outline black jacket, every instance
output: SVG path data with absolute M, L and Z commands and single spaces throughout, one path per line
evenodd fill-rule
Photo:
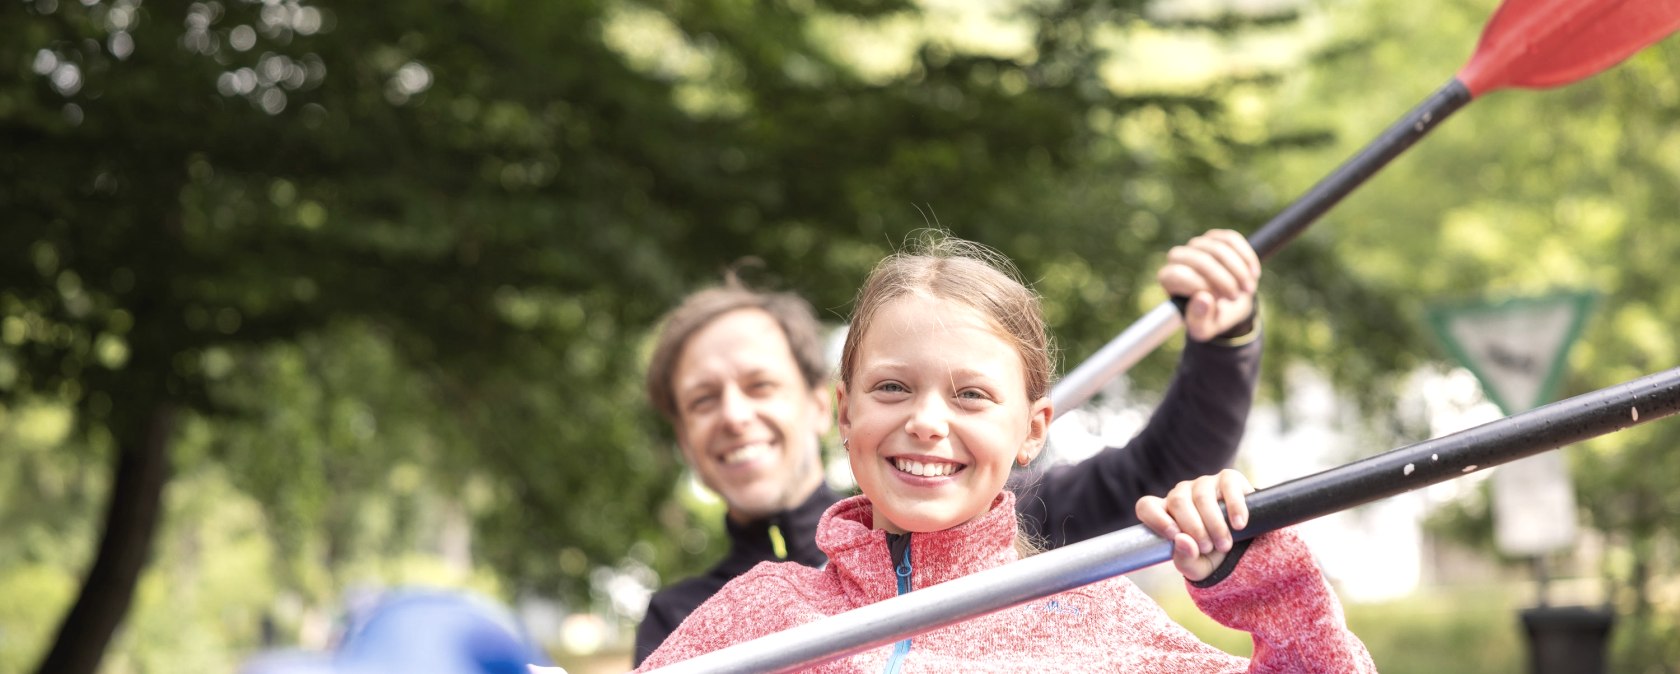
M 1240 444 L 1258 378 L 1261 348 L 1257 334 L 1250 334 L 1237 346 L 1187 341 L 1173 381 L 1146 427 L 1126 445 L 1108 448 L 1079 464 L 1057 466 L 1045 471 L 1016 471 L 1006 486 L 1017 494 L 1016 505 L 1025 529 L 1048 549 L 1070 544 L 1136 524 L 1135 503 L 1142 495 L 1162 495 L 1178 482 L 1218 471 L 1230 465 Z M 794 561 L 818 568 L 828 561 L 814 542 L 817 525 L 824 511 L 844 496 L 823 485 L 800 506 L 772 518 L 743 526 L 728 520 L 729 554 L 705 574 L 678 582 L 654 594 L 636 636 L 634 663 L 639 666 L 693 610 L 733 579 L 764 561 Z M 777 555 L 771 529 L 775 529 L 785 543 L 786 558 Z

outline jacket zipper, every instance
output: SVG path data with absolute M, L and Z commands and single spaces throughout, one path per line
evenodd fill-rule
M 905 540 L 903 555 L 895 570 L 897 578 L 897 594 L 902 595 L 912 591 L 911 582 L 912 569 L 911 558 L 911 547 L 908 540 Z M 903 661 L 911 649 L 911 638 L 906 638 L 896 643 L 885 670 L 886 674 L 897 674 L 901 669 Z M 907 538 L 912 534 L 907 533 L 903 535 Z

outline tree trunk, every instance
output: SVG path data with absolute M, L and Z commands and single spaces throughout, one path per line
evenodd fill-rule
M 78 597 L 58 629 L 52 648 L 38 666 L 37 674 L 95 674 L 107 647 L 130 607 L 138 579 L 147 562 L 160 515 L 164 487 L 169 478 L 168 447 L 175 413 L 169 405 L 158 405 L 131 423 L 112 424 L 118 449 L 104 529 L 95 561 L 88 573 Z

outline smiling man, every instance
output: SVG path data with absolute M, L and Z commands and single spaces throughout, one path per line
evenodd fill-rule
M 755 291 L 730 280 L 723 286 L 697 291 L 666 315 L 653 352 L 646 380 L 650 401 L 672 425 L 685 460 L 704 485 L 718 493 L 727 506 L 728 554 L 706 573 L 668 586 L 654 594 L 637 634 L 634 661 L 639 665 L 692 611 L 731 580 L 763 561 L 791 561 L 815 567 L 827 562 L 813 539 L 822 512 L 842 498 L 824 482 L 819 439 L 833 426 L 830 372 L 822 350 L 821 327 L 808 303 L 793 294 Z M 1010 478 L 1024 526 L 1048 547 L 1057 547 L 1135 524 L 1134 505 L 1141 496 L 1165 494 L 1175 483 L 1227 467 L 1235 455 L 1252 401 L 1260 357 L 1254 298 L 1261 269 L 1257 257 L 1239 233 L 1216 229 L 1173 249 L 1156 277 L 1168 294 L 1191 297 L 1185 318 L 1189 337 L 1174 379 L 1150 423 L 1127 445 L 1109 448 L 1082 463 Z

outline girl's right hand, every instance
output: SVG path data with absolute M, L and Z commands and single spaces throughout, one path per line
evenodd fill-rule
M 1138 501 L 1136 511 L 1139 521 L 1163 538 L 1173 542 L 1173 561 L 1176 568 L 1190 581 L 1199 581 L 1208 577 L 1221 564 L 1233 545 L 1232 529 L 1241 530 L 1247 525 L 1248 512 L 1244 497 L 1255 490 L 1244 476 L 1231 468 L 1216 474 L 1178 483 L 1165 497 L 1145 496 Z M 1226 526 L 1226 512 L 1229 512 L 1230 526 Z M 1222 501 L 1227 511 L 1219 509 Z

